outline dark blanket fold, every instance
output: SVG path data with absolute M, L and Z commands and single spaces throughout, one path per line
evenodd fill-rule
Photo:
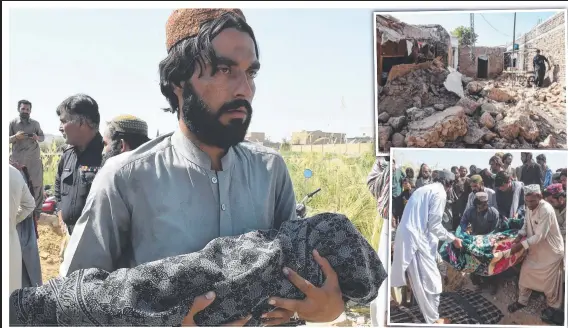
M 239 236 L 216 238 L 201 251 L 143 264 L 131 269 L 120 269 L 111 273 L 97 269 L 79 270 L 64 278 L 57 278 L 40 287 L 16 290 L 10 297 L 10 325 L 121 326 L 179 326 L 184 318 L 193 299 L 209 291 L 216 291 L 217 297 L 211 306 L 196 315 L 194 319 L 198 325 L 214 326 L 233 321 L 251 313 L 254 317 L 249 321 L 248 326 L 261 324 L 260 315 L 274 308 L 267 303 L 269 296 L 301 299 L 305 296 L 285 278 L 282 272 L 284 266 L 289 267 L 316 286 L 321 286 L 324 281 L 323 273 L 311 254 L 314 248 L 327 259 L 337 273 L 345 300 L 354 304 L 366 305 L 377 297 L 378 290 L 387 275 L 377 254 L 364 238 L 344 215 L 330 213 L 323 213 L 308 219 L 285 222 L 279 231 L 255 231 Z

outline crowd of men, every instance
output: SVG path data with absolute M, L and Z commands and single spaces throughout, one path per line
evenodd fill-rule
M 439 319 L 438 306 L 442 286 L 439 265 L 441 261 L 438 252 L 439 242 L 452 242 L 456 248 L 462 248 L 462 240 L 456 236 L 456 231 L 473 235 L 486 235 L 504 230 L 509 219 L 523 217 L 523 226 L 509 251 L 493 254 L 497 257 L 509 256 L 523 249 L 527 250 L 527 255 L 520 267 L 518 300 L 509 306 L 508 311 L 512 313 L 526 306 L 533 290 L 544 293 L 548 304 L 542 315 L 543 320 L 553 322 L 562 314 L 566 231 L 566 167 L 555 171 L 548 167 L 545 154 L 539 154 L 534 162 L 531 152 L 522 152 L 521 159 L 523 164 L 516 168 L 512 168 L 513 154 L 497 153 L 489 159 L 489 169 L 481 169 L 471 166 L 469 170 L 464 166 L 441 170 L 431 171 L 427 164 L 421 164 L 416 180 L 412 169 L 403 170 L 392 165 L 393 226 L 396 230 L 391 280 L 391 287 L 403 287 L 409 284 L 427 323 L 448 323 L 447 318 Z M 488 286 L 492 295 L 497 293 L 501 275 L 486 277 L 470 274 L 472 282 L 480 290 L 482 286 Z
M 296 219 L 296 200 L 289 172 L 281 155 L 275 150 L 253 143 L 243 142 L 253 114 L 251 103 L 256 92 L 255 79 L 260 67 L 257 42 L 253 30 L 239 9 L 191 9 L 175 9 L 166 23 L 166 58 L 159 63 L 160 89 L 170 106 L 166 111 L 175 114 L 179 129 L 147 141 L 147 124 L 133 117 L 119 117 L 110 124 L 104 136 L 99 133 L 100 116 L 97 102 L 87 95 L 79 94 L 65 99 L 54 111 L 60 122 L 60 130 L 69 146 L 63 153 L 59 165 L 54 189 L 58 202 L 59 216 L 71 236 L 63 257 L 59 275 L 65 277 L 80 269 L 99 268 L 109 272 L 200 250 L 212 240 L 222 236 L 232 236 L 255 230 L 278 229 L 284 221 Z M 294 285 L 306 294 L 305 300 L 297 300 L 271 297 L 265 301 L 275 308 L 261 316 L 264 325 L 279 325 L 292 321 L 332 322 L 344 311 L 344 300 L 334 271 L 327 260 L 314 251 L 313 256 L 325 272 L 326 280 L 322 287 L 313 286 L 292 270 L 283 267 L 283 274 Z M 23 165 L 34 168 L 32 179 L 33 186 L 40 186 L 42 180 L 39 144 L 44 138 L 38 122 L 30 118 L 31 102 L 23 101 L 17 105 L 21 116 L 10 123 L 10 141 L 13 145 L 13 160 Z M 213 290 L 194 300 L 182 324 L 194 325 L 193 317 L 216 300 Z M 239 326 L 244 325 L 250 320 L 250 315 L 229 324 Z M 39 190 L 36 196 L 38 209 L 41 204 Z
M 83 93 L 66 98 L 57 108 L 55 112 L 59 116 L 60 128 L 67 145 L 60 159 L 55 179 L 55 196 L 58 202 L 57 211 L 61 226 L 70 234 L 82 211 L 95 174 L 105 161 L 121 153 L 135 149 L 142 144 L 149 141 L 147 123 L 133 115 L 120 115 L 108 122 L 103 136 L 99 131 L 100 117 L 98 105 L 95 100 Z M 43 180 L 43 167 L 39 145 L 45 138 L 39 122 L 31 118 L 32 103 L 27 100 L 19 100 L 18 105 L 19 117 L 10 121 L 10 142 L 12 146 L 10 161 L 11 166 L 10 175 L 21 175 L 34 200 L 34 210 L 23 217 L 19 214 L 13 228 L 18 230 L 20 243 L 17 252 L 22 253 L 22 268 L 12 268 L 22 272 L 21 286 L 25 287 L 41 285 L 41 267 L 39 261 L 36 238 L 39 238 L 37 226 L 44 199 Z M 26 200 L 26 192 L 18 194 L 20 187 L 13 189 L 17 199 Z M 12 178 L 17 182 L 20 178 Z

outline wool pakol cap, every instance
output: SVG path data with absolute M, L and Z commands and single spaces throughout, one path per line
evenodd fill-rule
M 124 133 L 129 134 L 136 134 L 146 136 L 148 136 L 148 126 L 146 122 L 132 115 L 121 115 L 114 118 L 107 123 L 112 126 L 113 126 L 116 132 Z
M 244 14 L 240 9 L 222 8 L 184 8 L 182 9 L 175 9 L 168 19 L 166 25 L 166 44 L 168 53 L 178 42 L 197 35 L 202 24 L 215 19 L 229 13 L 236 14 L 246 21 Z

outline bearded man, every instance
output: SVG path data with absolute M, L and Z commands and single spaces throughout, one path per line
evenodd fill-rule
M 255 78 L 260 68 L 257 40 L 240 9 L 195 9 L 176 9 L 169 18 L 166 27 L 167 56 L 159 65 L 161 91 L 170 104 L 169 110 L 177 115 L 179 130 L 151 140 L 135 150 L 118 155 L 106 162 L 94 182 L 84 210 L 69 243 L 60 271 L 64 276 L 78 269 L 99 268 L 109 271 L 122 267 L 131 267 L 168 257 L 199 251 L 216 237 L 238 235 L 254 230 L 278 229 L 284 221 L 295 219 L 295 197 L 291 179 L 282 156 L 276 151 L 244 140 L 253 112 L 251 104 L 255 94 Z M 326 282 L 320 287 L 315 287 L 288 268 L 283 268 L 284 275 L 307 296 L 302 301 L 271 297 L 265 301 L 276 308 L 263 316 L 266 325 L 276 325 L 289 322 L 290 318 L 318 322 L 331 322 L 345 310 L 336 274 L 326 260 L 313 250 L 314 259 L 326 269 Z M 196 312 L 215 301 L 215 290 L 197 298 L 184 323 L 190 325 Z M 247 316 L 232 325 L 244 325 L 251 317 Z
M 141 145 L 150 140 L 148 137 L 148 127 L 146 122 L 132 115 L 121 115 L 114 118 L 107 123 L 107 129 L 103 136 L 103 145 L 104 143 L 102 166 L 108 159 L 125 152 L 135 150 Z

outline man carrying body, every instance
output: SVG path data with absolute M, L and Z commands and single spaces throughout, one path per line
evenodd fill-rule
M 465 211 L 474 206 L 473 204 L 475 196 L 478 192 L 485 192 L 488 196 L 488 206 L 497 208 L 495 193 L 495 191 L 489 188 L 485 187 L 482 177 L 479 175 L 473 175 L 470 179 L 471 192 L 468 197 L 467 205 L 466 206 Z
M 104 151 L 103 155 L 102 166 L 110 158 L 122 153 L 136 149 L 141 145 L 149 141 L 148 134 L 148 127 L 146 122 L 132 115 L 121 115 L 116 117 L 107 123 L 107 129 L 103 136 Z
M 58 203 L 60 226 L 67 226 L 67 232 L 72 235 L 74 227 L 82 212 L 94 178 L 100 168 L 102 160 L 103 140 L 99 130 L 100 117 L 98 105 L 94 99 L 87 95 L 77 94 L 66 99 L 57 107 L 56 112 L 60 121 L 59 131 L 63 134 L 69 147 L 65 149 L 59 163 L 55 181 L 55 195 Z
M 513 181 L 507 172 L 503 171 L 496 174 L 495 181 L 496 207 L 502 217 L 511 218 L 516 218 L 519 211 L 524 205 L 523 183 L 519 181 Z
M 537 48 L 535 57 L 533 59 L 533 68 L 535 73 L 536 85 L 538 87 L 542 87 L 544 82 L 545 72 L 547 71 L 545 63 L 545 61 L 548 66 L 549 71 L 550 69 L 550 64 L 548 60 L 545 56 L 541 55 L 539 48 L 538 50 Z
M 284 221 L 296 218 L 293 186 L 283 158 L 277 151 L 252 143 L 243 142 L 253 113 L 251 105 L 255 92 L 255 78 L 260 67 L 256 38 L 239 9 L 177 9 L 169 18 L 166 26 L 167 56 L 159 65 L 161 91 L 171 105 L 169 111 L 176 113 L 179 129 L 151 140 L 135 150 L 118 155 L 107 161 L 99 172 L 65 254 L 60 273 L 65 276 L 78 269 L 96 267 L 109 271 L 200 250 L 213 239 L 222 236 L 233 236 L 259 229 L 278 229 Z M 344 306 L 336 276 L 326 260 L 313 251 L 315 259 L 328 272 L 326 283 L 320 288 L 310 285 L 291 270 L 284 268 L 285 275 L 308 296 L 303 300 L 284 300 L 272 297 L 267 302 L 277 308 L 265 317 L 269 326 L 288 322 L 293 315 L 301 320 L 331 322 L 343 312 Z M 214 302 L 214 291 L 210 292 L 205 304 Z M 248 322 L 246 318 L 233 324 L 242 325 Z M 190 309 L 189 318 L 195 314 L 195 309 Z
M 407 285 L 405 276 L 408 272 L 410 286 L 418 303 L 423 316 L 427 324 L 438 323 L 448 323 L 448 319 L 440 319 L 438 311 L 442 289 L 442 281 L 440 272 L 437 266 L 437 257 L 438 241 L 452 241 L 456 247 L 461 248 L 461 240 L 443 228 L 442 221 L 446 200 L 446 194 L 452 187 L 456 177 L 450 172 L 446 170 L 438 172 L 438 177 L 433 183 L 415 190 L 405 208 L 403 216 L 397 231 L 394 248 L 393 263 L 391 269 L 391 287 L 399 287 Z
M 12 145 L 12 152 L 11 159 L 19 165 L 26 167 L 30 176 L 34 192 L 33 191 L 36 207 L 34 211 L 34 220 L 36 223 L 42 208 L 44 198 L 43 191 L 43 164 L 41 158 L 41 153 L 39 143 L 44 141 L 45 137 L 39 122 L 30 117 L 32 106 L 31 102 L 24 100 L 19 100 L 18 107 L 19 117 L 12 120 L 9 125 L 10 141 Z
M 497 209 L 488 205 L 488 194 L 484 192 L 479 192 L 475 194 L 474 205 L 466 210 L 460 222 L 460 227 L 462 232 L 467 233 L 467 229 L 471 224 L 471 235 L 486 235 L 499 229 L 501 221 Z M 470 276 L 472 283 L 480 288 L 484 282 L 490 286 L 490 294 L 493 295 L 497 294 L 498 284 L 494 276 L 484 277 L 476 275 L 472 273 Z
M 553 207 L 542 199 L 540 185 L 535 184 L 524 187 L 525 199 L 527 210 L 523 228 L 519 232 L 509 252 L 502 254 L 506 257 L 510 254 L 514 254 L 524 248 L 528 253 L 521 266 L 519 285 L 519 296 L 518 301 L 508 306 L 508 311 L 512 313 L 526 306 L 533 290 L 543 292 L 546 297 L 548 308 L 543 311 L 542 315 L 543 319 L 551 319 L 556 311 L 560 310 L 563 300 L 563 288 L 564 272 L 563 268 L 564 254 L 564 244 Z M 525 235 L 527 239 L 520 241 Z

